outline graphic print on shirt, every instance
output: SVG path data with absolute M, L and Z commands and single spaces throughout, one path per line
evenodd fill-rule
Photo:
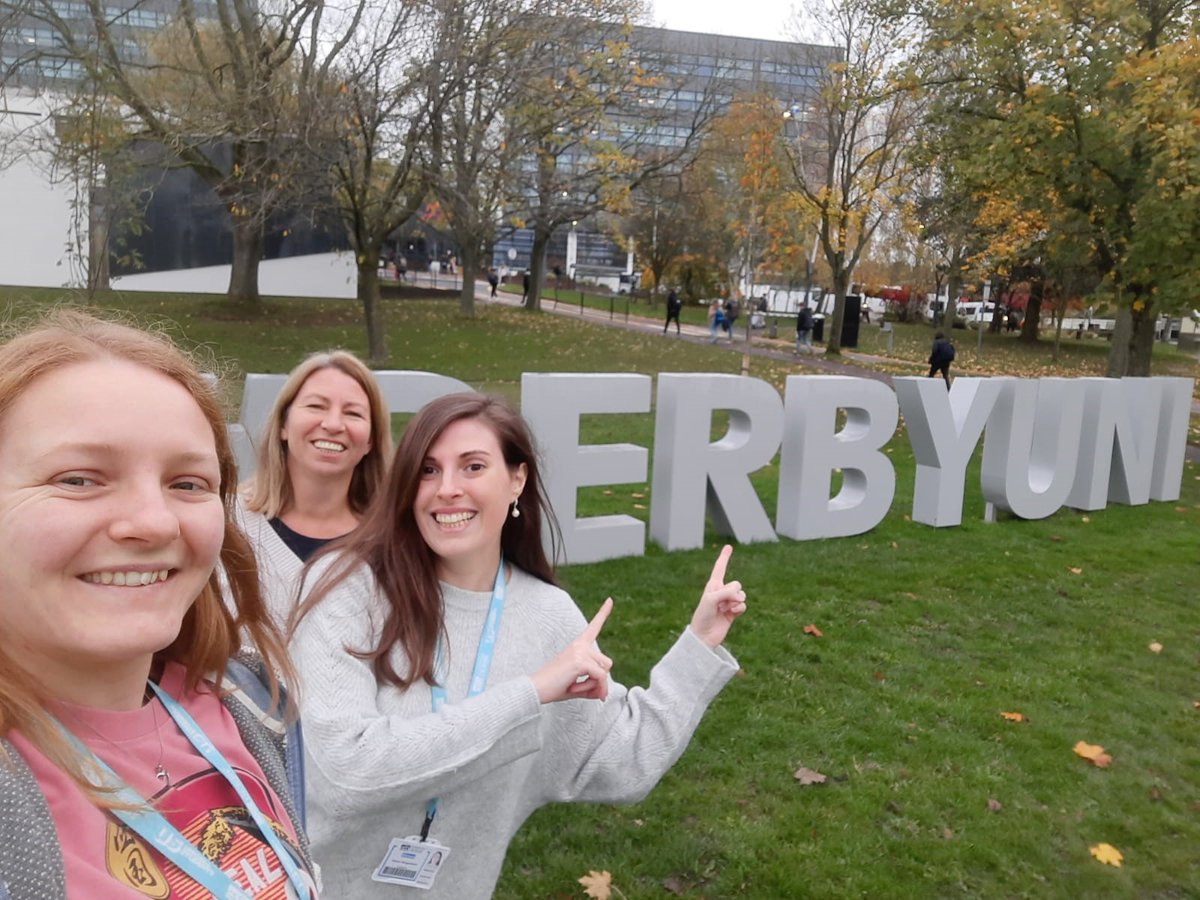
M 178 782 L 152 798 L 155 807 L 183 836 L 223 870 L 238 885 L 259 900 L 292 900 L 296 896 L 289 884 L 285 870 L 232 789 L 215 770 L 208 768 Z M 122 823 L 114 819 L 107 826 L 105 856 L 108 872 L 116 881 L 154 900 L 201 900 L 210 896 L 208 891 L 168 861 Z M 238 776 L 302 872 L 305 868 L 294 841 L 281 823 L 284 815 L 268 786 L 248 772 L 238 768 Z M 314 886 L 305 872 L 310 889 Z

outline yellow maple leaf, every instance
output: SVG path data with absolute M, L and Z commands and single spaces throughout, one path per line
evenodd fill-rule
M 1021 713 L 1017 712 L 1007 712 L 1003 711 L 999 714 L 1007 720 L 1015 722 L 1022 722 L 1025 720 L 1025 716 Z
M 609 900 L 611 893 L 611 874 L 607 871 L 598 871 L 592 870 L 586 875 L 579 878 L 578 882 L 583 885 L 586 896 L 595 900 Z
M 1112 757 L 1105 752 L 1103 747 L 1099 745 L 1091 745 L 1079 740 L 1073 749 L 1076 754 L 1100 768 L 1106 768 L 1112 763 Z
M 1162 653 L 1163 645 L 1157 641 L 1152 641 L 1148 646 L 1149 650 L 1156 654 Z
M 1121 867 L 1123 860 L 1123 854 L 1110 844 L 1105 843 L 1101 843 L 1089 848 L 1091 855 L 1102 863 L 1116 867 Z

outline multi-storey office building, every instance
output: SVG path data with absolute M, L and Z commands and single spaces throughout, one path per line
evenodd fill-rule
M 81 65 L 66 53 L 60 28 L 50 25 L 59 19 L 76 39 L 85 41 L 95 32 L 93 5 L 85 0 L 33 0 L 25 3 L 9 2 L 0 3 L 0 11 L 7 11 L 7 16 L 0 15 L 0 76 L 6 76 L 10 84 L 50 83 L 81 80 L 85 74 Z M 179 14 L 179 0 L 100 0 L 99 10 L 119 52 L 131 59 L 138 58 L 146 39 L 162 30 Z M 216 8 L 203 0 L 195 4 L 197 19 L 216 18 Z
M 689 32 L 639 26 L 632 29 L 629 39 L 635 58 L 642 60 L 650 71 L 660 76 L 660 86 L 642 89 L 638 95 L 638 106 L 615 116 L 614 127 L 636 129 L 644 150 L 677 148 L 687 143 L 699 112 L 706 108 L 718 113 L 740 96 L 763 93 L 777 100 L 785 110 L 797 113 L 808 108 L 814 99 L 825 67 L 841 58 L 836 47 Z M 547 271 L 557 266 L 566 272 L 616 275 L 633 271 L 632 259 L 623 243 L 585 222 L 557 230 L 547 251 Z M 529 266 L 534 237 L 529 229 L 519 229 L 496 241 L 492 262 L 496 267 L 525 268 Z

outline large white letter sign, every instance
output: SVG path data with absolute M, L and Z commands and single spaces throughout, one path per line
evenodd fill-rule
M 900 377 L 892 379 L 916 462 L 912 517 L 913 521 L 938 527 L 959 526 L 962 520 L 966 468 L 999 395 L 1002 381 L 958 376 L 949 392 L 940 379 Z
M 1085 391 L 1078 463 L 1073 486 L 1065 504 L 1075 509 L 1102 510 L 1110 499 L 1129 505 L 1140 505 L 1148 502 L 1159 434 L 1158 427 L 1162 405 L 1163 380 L 1149 378 L 1080 378 Z
M 1080 379 L 1047 378 L 1036 381 L 1006 378 L 986 428 L 982 461 L 981 484 L 985 500 L 1022 518 L 1039 519 L 1049 517 L 1064 504 L 1072 487 L 1079 450 L 1085 387 Z
M 244 479 L 253 474 L 256 464 L 254 445 L 287 378 L 284 374 L 248 374 L 245 383 L 239 426 L 231 425 L 229 429 L 237 458 L 239 477 Z M 471 387 L 458 379 L 434 373 L 410 370 L 382 370 L 373 373 L 380 387 L 385 403 L 391 413 L 414 413 L 433 399 L 448 394 L 474 391 Z
M 883 383 L 869 379 L 840 376 L 791 376 L 787 377 L 776 525 L 778 533 L 798 540 L 855 535 L 871 530 L 885 517 L 895 496 L 896 474 L 890 459 L 879 450 L 894 436 L 899 413 L 896 395 Z M 839 493 L 830 499 L 832 472 L 840 467 L 843 479 Z M 838 409 L 846 410 L 846 424 L 840 432 L 836 430 Z
M 1157 440 L 1151 484 L 1150 499 L 1157 501 L 1174 501 L 1180 497 L 1194 380 L 1181 377 L 1158 378 L 1163 384 L 1163 394 L 1156 428 Z
M 651 377 L 633 374 L 555 374 L 525 373 L 522 377 L 522 411 L 539 444 L 546 493 L 562 531 L 565 561 L 575 564 L 644 554 L 645 524 L 628 515 L 601 516 L 582 520 L 576 518 L 578 487 L 643 482 L 647 477 L 648 450 L 632 444 L 579 446 L 580 415 L 584 413 L 644 413 L 650 410 Z
M 658 377 L 650 530 L 651 537 L 669 551 L 702 547 L 706 506 L 717 532 L 734 536 L 741 543 L 776 540 L 775 532 L 748 475 L 769 463 L 779 448 L 782 431 L 782 401 L 773 387 L 764 381 L 736 375 L 660 373 Z M 729 424 L 725 436 L 710 444 L 713 410 L 728 410 Z

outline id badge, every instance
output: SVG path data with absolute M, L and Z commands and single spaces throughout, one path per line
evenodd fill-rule
M 395 838 L 391 842 L 383 860 L 372 875 L 372 881 L 425 889 L 431 889 L 438 871 L 450 852 L 449 848 L 429 840 L 423 841 L 418 837 L 413 836 L 403 839 Z

